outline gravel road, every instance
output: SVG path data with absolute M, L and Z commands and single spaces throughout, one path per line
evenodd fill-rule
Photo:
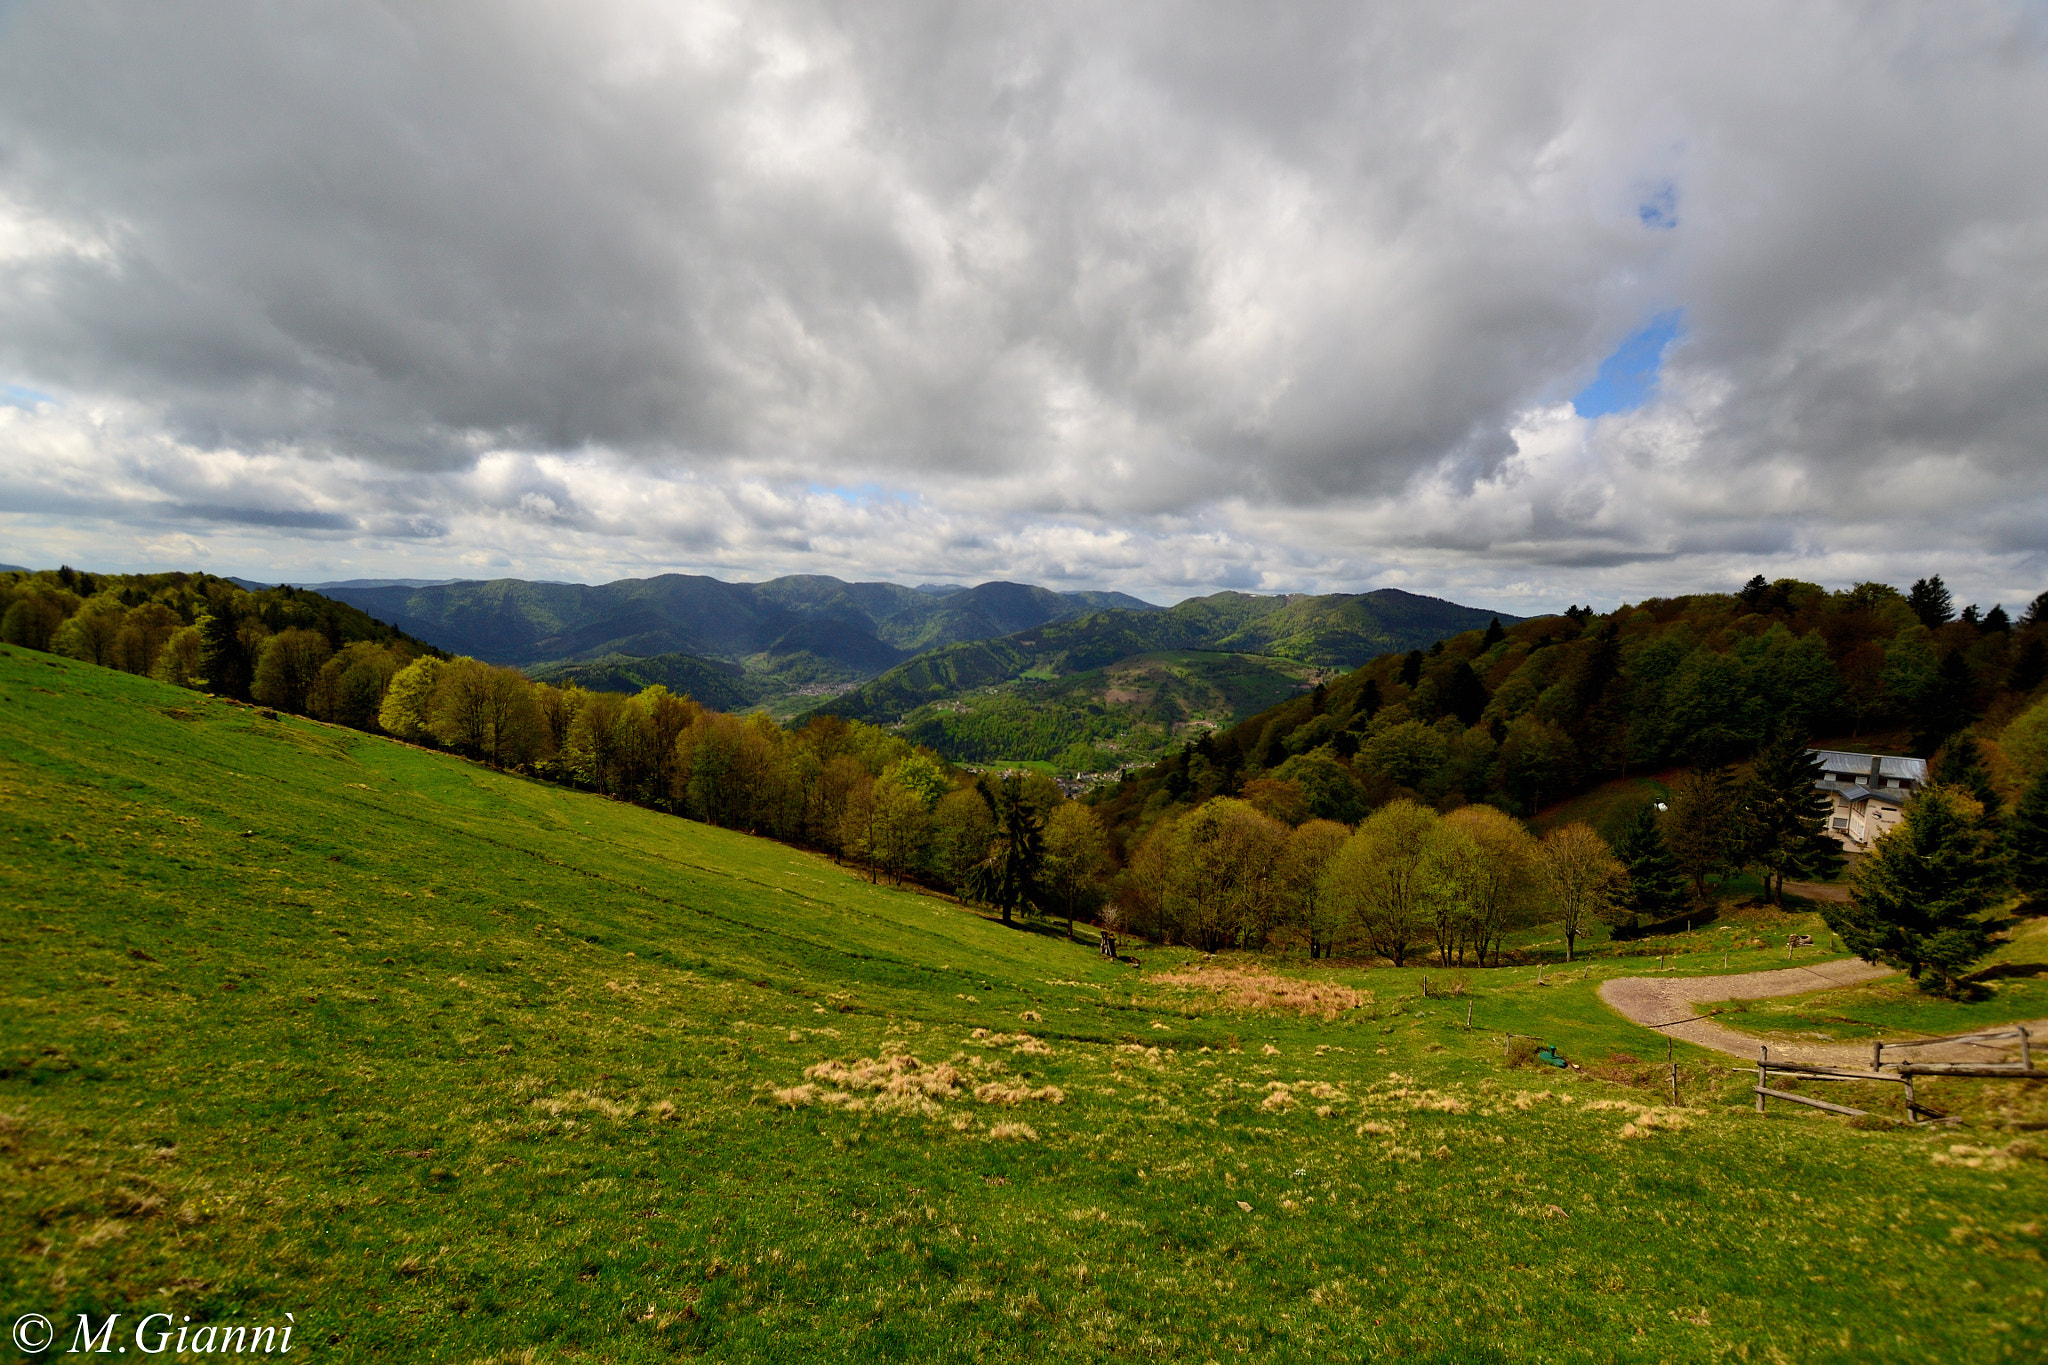
M 1760 999 L 1860 984 L 1895 974 L 1891 969 L 1853 958 L 1805 966 L 1739 974 L 1682 978 L 1618 978 L 1601 984 L 1599 997 L 1624 1016 L 1664 1034 L 1748 1060 L 1757 1058 L 1760 1039 L 1723 1026 L 1697 1013 L 1698 1004 L 1737 999 Z M 1816 1065 L 1868 1067 L 1872 1053 L 1869 1041 L 1852 1043 L 1769 1043 L 1772 1059 Z M 2006 1060 L 2007 1048 L 1996 1044 L 1956 1044 L 1915 1050 L 1916 1061 L 1987 1061 Z M 2048 1044 L 2048 1020 L 2028 1022 L 2036 1037 Z

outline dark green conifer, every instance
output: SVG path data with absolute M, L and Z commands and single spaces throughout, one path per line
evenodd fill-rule
M 2044 770 L 2028 787 L 2013 811 L 2007 833 L 2011 875 L 2017 891 L 2037 902 L 2048 901 L 2048 770 Z
M 1655 803 L 1643 804 L 1613 851 L 1628 873 L 1628 881 L 1622 899 L 1632 916 L 1629 927 L 1634 927 L 1635 916 L 1655 923 L 1681 911 L 1688 899 L 1688 886 L 1663 836 Z
M 1768 742 L 1757 755 L 1746 790 L 1744 829 L 1748 859 L 1762 869 L 1767 897 L 1782 905 L 1786 877 L 1826 880 L 1838 875 L 1844 863 L 1840 844 L 1827 832 L 1832 805 L 1827 795 L 1815 785 L 1824 773 L 1818 757 L 1788 732 Z
M 1958 789 L 1936 785 L 1921 792 L 1898 827 L 1882 838 L 1854 874 L 1852 901 L 1822 908 L 1829 926 L 1856 955 L 1905 970 L 1924 992 L 1955 996 L 1967 970 L 1990 951 L 1989 928 L 1982 918 L 2004 891 L 1999 859 L 1973 800 Z

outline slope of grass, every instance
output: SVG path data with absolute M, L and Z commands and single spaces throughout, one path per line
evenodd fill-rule
M 341 1360 L 961 1360 L 1972 1360 L 2037 1359 L 2044 1341 L 2040 1225 L 2048 1168 L 2002 1134 L 1855 1132 L 1819 1115 L 1754 1116 L 1738 1079 L 1686 1049 L 1684 1108 L 1602 1075 L 1504 1069 L 1504 1034 L 1541 1033 L 1588 1061 L 1643 1048 L 1647 1035 L 1597 1005 L 1599 975 L 1654 962 L 1464 974 L 1335 970 L 1311 980 L 1359 993 L 1300 1013 L 1245 1009 L 1206 987 L 1156 979 L 1204 964 L 1183 953 L 1148 953 L 1143 976 L 1050 934 L 1006 929 L 943 901 L 874 887 L 806 853 L 489 772 L 447 757 L 195 697 L 112 672 L 7 650 L 0 671 L 0 1292 L 17 1313 L 124 1313 L 250 1324 L 296 1318 L 299 1344 Z M 1943 1312 L 1920 1310 L 1932 1282 L 1945 1285 Z

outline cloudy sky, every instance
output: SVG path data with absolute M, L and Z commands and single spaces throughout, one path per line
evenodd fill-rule
M 518 576 L 593 581 L 671 571 L 1118 587 L 1165 602 L 1223 587 L 1325 592 L 1394 585 L 1520 612 L 1735 585 L 1756 571 L 1841 584 L 1942 572 L 1965 600 L 2024 602 L 2048 585 L 2048 18 L 2040 3 L 1320 4 L 521 3 L 165 4 L 0 0 L 0 561 L 123 569 L 194 567 L 265 578 Z

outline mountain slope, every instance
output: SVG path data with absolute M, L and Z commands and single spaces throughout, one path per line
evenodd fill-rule
M 736 663 L 767 655 L 771 673 L 798 668 L 811 677 L 847 681 L 873 675 L 917 651 L 1016 632 L 1111 605 L 1138 613 L 1158 610 L 1120 593 L 1063 593 L 1002 581 L 940 594 L 887 583 L 849 583 L 827 576 L 794 576 L 753 584 L 675 574 L 594 585 L 534 582 L 512 579 L 427 585 L 331 586 L 330 594 L 451 651 L 494 662 L 522 665 L 589 661 L 613 655 L 649 656 L 679 654 Z
M 1264 596 L 1230 592 L 1189 600 L 1167 610 L 1143 613 L 1109 610 L 922 654 L 818 708 L 822 712 L 878 723 L 897 722 L 920 706 L 1027 676 L 1060 677 L 1104 668 L 1123 660 L 1160 651 L 1196 651 L 1268 655 L 1318 667 L 1352 667 L 1385 652 L 1424 647 L 1466 630 L 1484 628 L 1497 613 L 1390 589 L 1360 595 Z

